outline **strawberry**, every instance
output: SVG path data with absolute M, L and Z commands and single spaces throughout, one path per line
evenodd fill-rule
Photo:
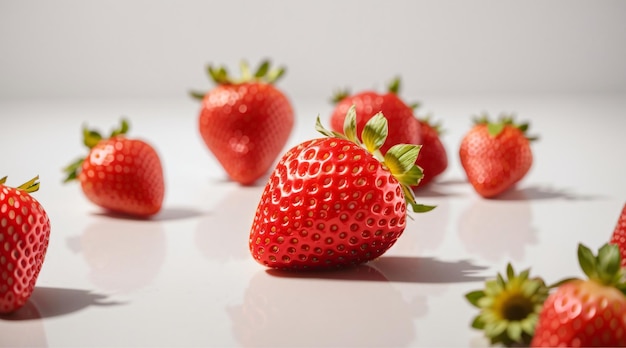
M 386 141 L 380 150 L 384 155 L 393 145 L 400 144 L 422 144 L 420 123 L 415 121 L 415 117 L 413 111 L 414 106 L 409 106 L 398 96 L 400 85 L 400 81 L 397 77 L 389 85 L 387 92 L 383 93 L 379 93 L 375 91 L 367 90 L 351 95 L 347 92 L 339 92 L 333 99 L 336 105 L 331 115 L 330 121 L 331 129 L 337 132 L 342 132 L 345 118 L 348 110 L 354 105 L 356 107 L 357 119 L 357 129 L 363 129 L 367 121 L 380 112 L 384 114 L 388 122 L 388 136 Z
M 202 100 L 199 121 L 199 132 L 206 145 L 232 180 L 244 185 L 252 184 L 267 173 L 284 147 L 292 131 L 294 122 L 294 112 L 290 102 L 283 92 L 272 85 L 285 73 L 283 68 L 270 70 L 268 61 L 264 61 L 255 73 L 251 73 L 247 64 L 242 63 L 242 77 L 239 81 L 231 79 L 224 67 L 218 68 L 208 67 L 209 74 L 218 86 L 206 93 L 192 92 L 192 96 Z
M 585 246 L 579 244 L 578 255 L 580 265 L 584 273 L 588 276 L 587 280 L 573 279 L 560 282 L 555 291 L 548 297 L 544 303 L 539 316 L 531 346 L 535 347 L 546 346 L 583 346 L 587 347 L 596 346 L 626 346 L 626 294 L 625 272 L 620 266 L 620 252 L 616 245 L 606 244 L 599 249 L 597 256 Z
M 49 217 L 42 206 L 30 193 L 37 191 L 39 187 L 38 176 L 17 188 L 5 186 L 6 176 L 0 180 L 0 313 L 4 314 L 13 312 L 25 305 L 33 291 L 45 257 L 49 241 L 50 227 Z
M 440 126 L 437 124 L 431 124 L 429 118 L 415 119 L 420 124 L 421 134 L 421 143 L 422 147 L 416 163 L 422 169 L 424 176 L 420 182 L 418 187 L 422 187 L 429 183 L 436 177 L 445 171 L 448 165 L 448 160 L 446 150 L 440 138 Z
M 466 298 L 471 304 L 480 309 L 480 313 L 473 320 L 472 327 L 484 331 L 485 336 L 490 340 L 491 344 L 501 343 L 508 346 L 516 344 L 528 345 L 532 338 L 541 307 L 548 295 L 549 289 L 540 277 L 530 278 L 530 270 L 528 269 L 516 274 L 511 264 L 507 264 L 506 278 L 498 273 L 496 278 L 487 280 L 483 290 L 477 290 L 466 294 Z
M 622 210 L 617 223 L 614 230 L 611 238 L 610 243 L 617 245 L 619 248 L 621 256 L 621 266 L 626 268 L 626 203 L 622 209 Z
M 527 137 L 526 132 L 529 126 L 527 123 L 519 125 L 515 124 L 512 117 L 503 116 L 496 122 L 490 122 L 487 116 L 475 120 L 475 125 L 462 139 L 459 152 L 461 163 L 469 181 L 477 193 L 486 198 L 494 197 L 508 190 L 525 176 L 531 167 L 533 158 L 529 142 L 537 138 Z
M 138 139 L 132 139 L 125 137 L 129 127 L 127 120 L 122 120 L 120 128 L 113 130 L 109 138 L 104 138 L 96 131 L 83 128 L 84 143 L 89 149 L 88 156 L 79 159 L 64 169 L 67 175 L 66 182 L 78 179 L 86 197 L 95 204 L 112 212 L 138 217 L 148 217 L 158 213 L 161 208 L 165 190 L 162 165 L 158 154 L 150 144 Z
M 356 136 L 357 122 L 355 107 L 351 107 L 345 119 L 344 134 L 329 131 L 322 126 L 318 117 L 316 129 L 328 137 L 305 141 L 291 149 L 281 158 L 265 187 L 255 215 L 249 238 L 250 251 L 254 259 L 265 266 L 288 270 L 306 270 L 335 268 L 363 263 L 378 257 L 393 245 L 405 229 L 407 203 L 417 212 L 428 211 L 434 207 L 416 204 L 410 185 L 417 185 L 423 173 L 415 164 L 420 146 L 410 144 L 401 144 L 391 147 L 384 156 L 380 151 L 387 134 L 387 121 L 381 112 L 366 122 L 361 135 L 363 143 Z

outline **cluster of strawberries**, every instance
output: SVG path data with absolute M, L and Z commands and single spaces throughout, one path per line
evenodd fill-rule
M 398 96 L 400 80 L 394 80 L 386 92 L 364 91 L 356 94 L 342 93 L 335 98 L 336 106 L 330 118 L 331 130 L 323 127 L 318 116 L 316 128 L 324 137 L 303 142 L 279 156 L 291 134 L 294 123 L 294 112 L 289 100 L 274 84 L 285 73 L 283 68 L 272 68 L 264 61 L 254 72 L 243 63 L 241 79 L 233 79 L 224 67 L 208 66 L 208 73 L 218 86 L 205 93 L 192 92 L 202 103 L 198 122 L 199 132 L 206 145 L 231 179 L 243 185 L 254 184 L 274 167 L 264 188 L 250 229 L 249 250 L 254 259 L 267 267 L 289 270 L 332 269 L 359 264 L 377 258 L 388 250 L 404 232 L 408 208 L 417 213 L 430 211 L 434 207 L 417 203 L 414 194 L 448 168 L 448 156 L 439 136 L 439 126 L 415 115 L 415 105 L 408 105 Z M 90 149 L 87 155 L 66 167 L 67 181 L 78 180 L 86 197 L 95 204 L 111 212 L 147 218 L 160 212 L 165 190 L 161 161 L 153 147 L 143 140 L 127 138 L 128 122 L 124 119 L 120 126 L 105 137 L 95 130 L 83 129 L 84 144 Z M 50 231 L 50 223 L 41 205 L 28 194 L 39 187 L 36 179 L 16 188 L 0 183 L 0 313 L 11 312 L 22 306 L 31 294 L 45 255 Z M 477 193 L 486 198 L 495 197 L 508 190 L 527 174 L 533 161 L 526 124 L 517 125 L 510 116 L 493 121 L 483 117 L 475 120 L 475 124 L 462 139 L 458 154 L 468 180 Z M 515 338 L 527 335 L 534 326 L 534 320 L 523 320 L 504 329 L 482 317 L 474 323 L 501 334 L 508 329 Z M 547 292 L 539 281 L 529 282 L 527 273 L 516 276 L 511 268 L 507 273 L 520 292 L 531 292 L 534 297 L 544 299 Z M 471 294 L 471 301 L 482 308 L 491 299 L 491 290 Z M 495 287 L 506 287 L 500 276 Z M 594 263 L 604 265 L 607 261 L 601 257 Z M 615 325 L 610 318 L 605 325 Z

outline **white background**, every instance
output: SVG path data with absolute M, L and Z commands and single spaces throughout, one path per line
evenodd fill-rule
M 0 318 L 0 346 L 98 347 L 161 346 L 300 346 L 461 347 L 489 345 L 469 324 L 477 311 L 462 297 L 512 262 L 518 270 L 529 267 L 549 283 L 582 274 L 575 260 L 578 242 L 595 249 L 608 241 L 626 199 L 626 137 L 626 2 L 622 1 L 14 1 L 0 1 L 0 176 L 8 175 L 8 185 L 18 185 L 39 173 L 42 187 L 35 195 L 49 214 L 52 226 L 49 249 L 34 293 L 24 309 L 11 318 Z M 332 108 L 327 99 L 337 87 L 382 89 L 393 76 L 402 75 L 405 100 L 423 102 L 422 110 L 442 121 L 450 166 L 436 182 L 417 193 L 419 202 L 438 206 L 431 212 L 413 217 L 396 245 L 380 259 L 356 269 L 324 274 L 281 274 L 257 264 L 246 249 L 249 231 L 264 182 L 247 188 L 228 181 L 223 170 L 203 144 L 197 131 L 198 103 L 187 96 L 188 89 L 210 89 L 204 68 L 207 62 L 229 65 L 233 71 L 242 57 L 254 64 L 266 56 L 289 69 L 279 86 L 290 96 L 296 111 L 296 126 L 287 147 L 314 137 L 313 120 L 320 113 L 325 124 Z M 167 191 L 162 211 L 151 220 L 141 221 L 110 216 L 86 200 L 77 184 L 63 185 L 61 168 L 86 152 L 81 143 L 81 124 L 109 131 L 123 114 L 131 120 L 130 136 L 142 138 L 155 147 L 163 163 Z M 458 147 L 474 113 L 516 112 L 541 139 L 532 145 L 534 160 L 530 173 L 511 191 L 496 200 L 481 199 L 466 181 L 458 159 Z
M 623 1 L 587 1 L 573 0 L 537 1 L 383 1 L 365 0 L 355 1 L 148 1 L 89 1 L 71 0 L 49 1 L 0 1 L 0 98 L 66 98 L 171 97 L 184 96 L 190 88 L 205 89 L 211 87 L 203 70 L 206 63 L 225 64 L 236 70 L 238 62 L 244 58 L 255 64 L 266 57 L 289 69 L 281 85 L 293 98 L 321 98 L 325 101 L 336 88 L 351 86 L 355 90 L 366 88 L 382 88 L 393 76 L 400 75 L 404 78 L 404 96 L 416 98 L 431 94 L 504 93 L 610 93 L 626 91 L 626 5 Z

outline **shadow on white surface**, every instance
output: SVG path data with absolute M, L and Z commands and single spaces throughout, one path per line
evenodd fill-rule
M 496 262 L 506 258 L 515 261 L 523 261 L 526 247 L 538 243 L 537 232 L 533 225 L 531 206 L 527 201 L 507 201 L 491 199 L 491 200 L 477 198 L 462 213 L 458 222 L 459 239 L 469 253 L 479 256 L 487 261 Z
M 523 188 L 515 187 L 510 190 L 505 192 L 497 197 L 496 200 L 509 201 L 540 200 L 560 199 L 569 200 L 582 200 L 587 201 L 591 200 L 602 199 L 603 197 L 595 195 L 588 195 L 576 194 L 563 189 L 556 188 L 549 186 L 529 186 Z
M 426 297 L 417 295 L 407 300 L 401 292 L 390 283 L 381 272 L 367 265 L 363 265 L 347 270 L 326 273 L 328 277 L 336 277 L 337 281 L 321 281 L 307 278 L 291 279 L 270 276 L 267 272 L 259 272 L 251 280 L 245 292 L 242 305 L 227 307 L 235 337 L 243 346 L 261 346 L 284 347 L 305 346 L 316 347 L 378 346 L 391 347 L 408 346 L 415 340 L 417 329 L 414 320 L 427 314 L 428 310 Z M 359 282 L 343 281 L 352 278 L 374 281 L 365 286 Z
M 23 321 L 38 320 L 44 318 L 56 317 L 66 315 L 77 312 L 92 306 L 108 306 L 123 305 L 121 302 L 110 301 L 106 295 L 99 294 L 85 290 L 63 288 L 43 287 L 36 286 L 26 305 L 15 312 L 7 315 L 0 315 L 0 320 L 15 321 Z
M 0 315 L 0 346 L 5 347 L 47 347 L 48 345 L 46 333 L 41 314 L 30 299 L 22 308 L 13 313 Z
M 93 212 L 92 215 L 97 216 L 107 217 L 115 219 L 126 220 L 149 221 L 164 221 L 179 220 L 191 218 L 200 216 L 206 214 L 198 210 L 190 208 L 176 207 L 163 207 L 160 212 L 153 216 L 148 218 L 142 218 L 129 215 L 123 214 L 107 211 L 101 211 Z
M 118 219 L 110 219 L 99 219 L 86 227 L 80 236 L 69 237 L 66 241 L 68 248 L 77 253 L 81 253 L 90 270 L 89 278 L 94 285 L 103 290 L 127 293 L 149 285 L 156 277 L 164 263 L 166 251 L 166 237 L 162 224 L 158 222 Z
M 360 266 L 336 270 L 307 272 L 291 272 L 272 269 L 265 270 L 269 275 L 286 278 L 300 278 L 359 281 L 384 281 L 410 283 L 455 283 L 484 281 L 485 277 L 476 274 L 487 269 L 487 267 L 475 265 L 466 260 L 454 261 L 443 261 L 428 257 L 388 256 L 382 256 L 364 265 Z

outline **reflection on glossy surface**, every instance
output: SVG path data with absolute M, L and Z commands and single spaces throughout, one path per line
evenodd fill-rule
M 271 271 L 258 273 L 252 278 L 246 291 L 242 305 L 228 308 L 235 336 L 243 346 L 280 346 L 289 347 L 298 346 L 327 347 L 354 346 L 381 346 L 390 347 L 407 346 L 415 339 L 416 333 L 414 319 L 426 314 L 425 300 L 417 298 L 407 301 L 402 295 L 385 277 L 381 272 L 367 265 L 336 272 L 310 273 L 273 273 L 281 277 L 273 276 Z M 364 284 L 361 280 L 374 280 Z
M 250 230 L 254 216 L 262 191 L 264 187 L 243 187 L 226 195 L 211 214 L 199 220 L 195 235 L 195 243 L 203 255 L 208 259 L 225 262 L 231 260 L 240 260 L 251 258 L 248 245 Z
M 48 347 L 45 329 L 43 324 L 42 317 L 38 309 L 33 302 L 31 297 L 24 306 L 15 312 L 7 315 L 0 315 L 0 346 L 5 347 Z
M 110 291 L 129 292 L 148 285 L 157 275 L 164 261 L 165 256 L 166 240 L 163 228 L 159 222 L 142 220 L 127 220 L 111 217 L 101 217 L 85 229 L 80 237 L 79 244 L 72 240 L 67 240 L 73 250 L 81 252 L 91 271 L 89 277 L 94 285 L 104 290 Z
M 469 252 L 480 256 L 489 261 L 499 261 L 503 259 L 512 259 L 512 261 L 519 261 L 523 260 L 526 246 L 537 243 L 536 231 L 532 226 L 532 215 L 529 203 L 523 200 L 515 201 L 507 201 L 492 199 L 476 199 L 461 215 L 458 227 L 459 237 Z
M 436 250 L 443 242 L 449 222 L 449 203 L 446 199 L 436 203 L 436 208 L 428 213 L 422 214 L 412 214 L 412 219 L 407 219 L 407 226 L 405 230 L 391 250 L 395 252 L 409 253 L 416 256 L 419 256 L 426 252 Z

